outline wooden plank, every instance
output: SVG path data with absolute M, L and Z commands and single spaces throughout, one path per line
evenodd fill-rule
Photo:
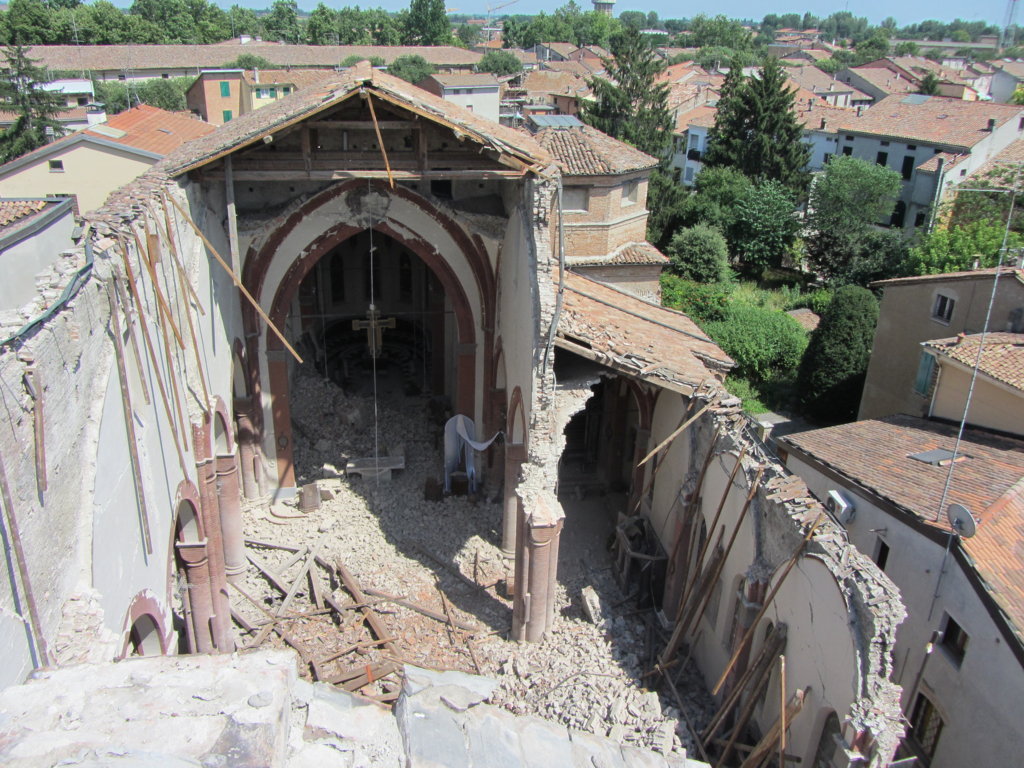
M 381 154 L 384 162 L 390 187 L 393 189 L 395 185 L 395 181 L 390 164 L 377 119 L 372 96 L 364 91 L 361 93 L 364 97 L 369 108 Z
M 383 598 L 388 601 L 406 608 L 443 623 L 450 621 L 446 615 L 399 597 L 390 595 L 382 591 L 366 587 L 365 592 L 366 594 Z M 466 631 L 476 633 L 484 631 L 484 628 L 459 621 L 455 621 L 455 626 Z
M 268 170 L 236 168 L 232 177 L 237 181 L 333 181 L 353 179 L 389 179 L 387 170 L 365 169 L 350 169 L 316 170 L 306 171 L 297 169 Z M 522 179 L 526 174 L 518 171 L 486 170 L 411 170 L 393 170 L 390 177 L 398 181 L 414 181 L 442 179 L 487 181 L 492 180 Z M 224 176 L 223 172 L 209 171 L 202 174 L 205 179 L 222 180 Z
M 41 497 L 48 488 L 45 446 L 45 433 L 44 384 L 41 371 L 34 363 L 27 367 L 25 375 L 31 389 L 31 396 L 34 402 L 33 413 L 34 455 L 37 490 Z
M 357 603 L 367 603 L 366 595 L 356 580 L 339 559 L 335 564 L 335 569 L 343 585 Z M 370 607 L 363 607 L 361 611 L 366 622 L 377 639 L 387 638 L 390 634 L 378 615 Z M 388 642 L 384 645 L 391 654 L 398 655 L 398 651 L 392 643 Z
M 149 521 L 142 476 L 142 471 L 135 428 L 134 417 L 130 396 L 119 317 L 112 281 L 107 281 L 106 286 L 107 297 L 110 310 L 110 319 L 120 386 L 123 416 L 126 424 L 128 446 L 139 511 L 139 520 L 146 552 L 151 555 L 153 551 Z
M 374 131 L 374 125 L 372 121 L 358 120 L 335 120 L 325 119 L 309 121 L 305 124 L 312 128 L 319 128 L 345 130 L 357 130 Z M 393 120 L 378 120 L 378 130 L 419 130 L 420 126 L 413 121 Z
M 120 282 L 115 279 L 113 282 L 117 298 L 125 313 L 125 320 L 129 335 L 130 342 L 139 372 L 139 380 L 146 405 L 151 404 L 149 390 L 144 373 L 144 361 L 138 346 L 137 338 L 135 334 L 132 307 L 121 287 Z
M 796 691 L 780 717 L 753 749 L 750 755 L 743 762 L 739 768 L 755 768 L 761 764 L 765 758 L 774 748 L 780 737 L 780 722 L 793 720 L 798 713 L 802 710 L 809 688 Z
M 735 650 L 731 659 L 712 691 L 713 696 L 717 695 L 736 662 L 741 652 L 752 637 L 757 626 L 780 589 L 786 578 L 799 559 L 806 545 L 825 518 L 824 514 L 819 516 L 803 538 L 777 580 L 775 584 Z
M 206 236 L 198 227 L 186 211 L 173 197 L 168 197 L 170 203 L 174 206 L 204 243 L 210 252 L 231 278 L 235 285 L 250 303 L 271 330 L 295 358 L 297 362 L 302 363 L 302 359 L 287 340 L 284 335 L 274 324 L 256 300 L 245 287 L 236 274 L 224 260 Z
M 638 463 L 637 468 L 642 466 L 659 452 L 670 444 L 690 426 L 695 421 L 709 409 L 710 405 L 706 403 L 700 410 L 681 424 L 653 450 Z
M 165 226 L 164 234 L 166 235 L 173 261 L 179 273 L 184 279 L 187 288 L 197 309 L 202 317 L 206 314 L 199 297 L 192 285 L 184 266 L 180 259 L 180 255 L 178 251 L 176 241 L 173 235 L 174 228 L 171 225 L 171 220 L 166 198 L 162 194 L 160 198 L 162 208 L 164 212 Z
M 175 339 L 180 349 L 185 350 L 184 341 L 174 322 L 160 286 L 150 256 L 139 235 L 134 228 L 130 228 L 140 255 L 140 261 L 145 267 L 150 277 L 154 290 L 154 295 L 157 301 L 158 308 L 157 317 L 166 316 L 171 325 Z
M 318 663 L 313 659 L 304 646 L 289 633 L 277 625 L 275 616 L 271 614 L 235 582 L 227 582 L 231 586 L 274 623 L 270 625 L 277 634 L 290 646 L 297 651 L 305 666 L 311 670 L 313 677 L 317 680 L 321 679 L 321 671 Z M 232 616 L 236 615 L 232 609 Z
M 278 610 L 277 615 L 281 615 L 287 611 L 306 578 L 311 568 L 315 567 L 315 560 L 323 544 L 326 537 L 322 537 L 312 548 L 300 572 L 289 589 Z

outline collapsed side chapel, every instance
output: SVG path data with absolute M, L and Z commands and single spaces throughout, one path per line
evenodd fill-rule
M 0 356 L 6 419 L 0 429 L 0 481 L 8 558 L 0 618 L 4 684 L 19 682 L 35 666 L 106 660 L 112 655 L 175 653 L 180 641 L 197 653 L 234 651 L 227 584 L 246 567 L 241 530 L 242 498 L 288 497 L 297 491 L 289 388 L 300 349 L 326 376 L 351 383 L 366 377 L 367 338 L 407 340 L 396 374 L 449 401 L 452 412 L 471 416 L 480 435 L 506 434 L 486 455 L 494 488 L 503 479 L 503 548 L 515 557 L 513 638 L 541 642 L 553 619 L 557 556 L 564 515 L 556 493 L 563 450 L 587 452 L 595 479 L 629 489 L 623 538 L 641 529 L 670 643 L 662 663 L 687 650 L 731 718 L 745 714 L 761 734 L 779 720 L 778 679 L 771 661 L 784 652 L 790 703 L 804 713 L 791 721 L 787 750 L 812 765 L 887 764 L 902 734 L 898 686 L 890 682 L 892 638 L 904 612 L 895 588 L 761 443 L 720 383 L 732 363 L 689 319 L 614 286 L 608 269 L 594 280 L 567 268 L 559 160 L 528 134 L 500 127 L 378 71 L 357 67 L 331 81 L 234 121 L 181 149 L 87 217 L 81 248 L 63 255 L 25 316 L 57 306 L 13 335 Z M 621 188 L 606 179 L 591 192 L 612 212 L 625 189 L 643 207 L 647 179 L 629 169 Z

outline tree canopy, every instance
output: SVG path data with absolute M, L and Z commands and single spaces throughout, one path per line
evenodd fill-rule
M 714 126 L 708 134 L 709 147 L 704 161 L 707 166 L 724 166 L 736 168 L 756 182 L 776 180 L 800 196 L 804 193 L 809 176 L 806 170 L 810 152 L 803 140 L 803 130 L 793 111 L 794 91 L 787 86 L 785 71 L 777 59 L 770 57 L 765 60 L 758 77 L 744 77 L 737 63 L 732 66 L 723 85 Z
M 36 61 L 28 57 L 25 46 L 11 45 L 4 50 L 5 63 L 0 70 L 0 102 L 7 102 L 16 114 L 14 122 L 0 134 L 0 163 L 5 163 L 44 145 L 48 140 L 47 132 L 59 137 L 63 132 L 63 127 L 55 118 L 62 105 L 60 94 L 44 90 L 41 86 L 47 81 L 44 70 L 37 66 Z
M 388 73 L 407 81 L 415 84 L 432 74 L 436 73 L 436 68 L 419 55 L 397 57 L 388 67 Z
M 477 66 L 477 70 L 481 72 L 488 72 L 497 75 L 512 75 L 522 72 L 523 66 L 519 59 L 513 54 L 506 50 L 491 50 L 484 54 Z
M 407 43 L 419 45 L 443 45 L 452 43 L 451 27 L 447 17 L 446 8 L 444 0 L 411 0 L 407 28 Z
M 608 78 L 594 78 L 588 81 L 594 93 L 594 100 L 583 105 L 581 116 L 584 122 L 657 158 L 664 158 L 671 140 L 672 116 L 668 108 L 668 84 L 655 82 L 665 64 L 657 58 L 649 42 L 636 29 L 626 28 L 611 40 L 611 49 L 614 59 L 604 60 Z

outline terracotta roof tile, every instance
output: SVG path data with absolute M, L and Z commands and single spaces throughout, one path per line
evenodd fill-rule
M 973 178 L 980 181 L 985 181 L 995 184 L 1012 184 L 1014 175 L 1018 166 L 1024 162 L 1024 139 L 1017 139 L 989 160 L 972 174 Z
M 949 531 L 950 527 L 943 510 L 938 509 L 949 469 L 910 458 L 911 454 L 934 449 L 953 450 L 958 427 L 904 415 L 896 415 L 877 420 L 863 421 L 779 437 L 781 443 L 792 446 L 838 472 L 868 492 L 886 500 L 928 524 Z M 961 542 L 974 561 L 978 573 L 993 589 L 993 595 L 1014 623 L 1017 635 L 1024 641 L 1024 533 L 1024 441 L 1002 437 L 980 430 L 966 429 L 959 452 L 969 458 L 956 463 L 947 501 L 963 504 L 978 518 L 977 535 Z
M 618 174 L 655 167 L 658 160 L 587 125 L 569 128 L 551 128 L 540 130 L 534 135 L 539 144 L 552 155 L 564 174 L 572 176 L 584 176 Z
M 1006 333 L 999 332 L 985 334 L 978 370 L 990 377 L 1024 392 L 1024 334 Z M 977 359 L 982 337 L 980 333 L 924 342 L 924 347 L 935 352 L 937 356 L 946 357 L 973 368 Z
M 222 125 L 214 132 L 182 147 L 163 162 L 162 169 L 172 177 L 205 164 L 242 147 L 247 146 L 296 122 L 331 107 L 352 96 L 361 88 L 375 89 L 416 111 L 427 114 L 440 123 L 447 123 L 475 140 L 537 166 L 545 166 L 551 162 L 550 156 L 527 134 L 498 124 L 449 101 L 444 100 L 410 83 L 370 67 L 364 63 L 339 73 L 333 78 L 316 84 Z
M 498 86 L 498 79 L 492 73 L 454 73 L 452 74 L 435 74 L 428 76 L 444 86 L 451 87 L 486 86 Z
M 986 279 L 994 276 L 998 271 L 1002 280 L 1012 276 L 1024 284 L 1024 269 L 1005 266 L 1000 268 L 988 268 L 957 272 L 886 279 L 872 282 L 871 287 L 879 286 L 883 287 L 921 282 L 934 282 L 953 281 L 967 279 Z
M 571 257 L 567 260 L 572 266 L 623 265 L 627 264 L 638 265 L 654 265 L 663 266 L 669 262 L 669 258 L 662 253 L 654 246 L 647 242 L 638 243 L 632 242 L 620 246 L 605 256 L 593 256 Z
M 916 92 L 917 86 L 905 77 L 899 77 L 891 70 L 881 67 L 861 66 L 851 70 L 874 86 L 890 94 L 906 94 Z
M 575 75 L 581 78 L 591 78 L 596 71 L 603 71 L 603 67 L 598 61 L 596 67 L 587 66 L 584 62 L 571 60 L 569 61 L 557 61 L 541 62 L 542 71 L 549 71 Z
M 645 377 L 693 388 L 712 385 L 733 365 L 733 361 L 684 314 L 651 303 L 618 289 L 570 271 L 566 273 L 564 308 L 559 324 L 560 346 L 585 350 L 615 367 L 625 368 Z
M 814 331 L 820 323 L 821 317 L 808 308 L 799 308 L 787 312 L 788 315 L 792 317 L 808 332 Z
M 30 47 L 29 56 L 40 61 L 40 65 L 59 70 L 88 70 L 212 68 L 220 67 L 243 53 L 259 56 L 279 67 L 296 66 L 333 67 L 353 56 L 364 58 L 379 57 L 388 63 L 401 56 L 418 55 L 436 66 L 474 66 L 482 58 L 482 54 L 452 46 L 383 46 L 363 45 L 341 46 L 289 45 L 266 43 L 250 43 L 242 46 L 202 45 L 39 45 Z
M 271 69 L 249 70 L 245 71 L 245 78 L 249 85 L 255 87 L 262 87 L 281 84 L 292 85 L 297 89 L 304 88 L 330 78 L 336 75 L 336 69 L 317 69 L 295 68 L 293 69 Z
M 125 133 L 120 137 L 115 137 L 96 127 L 85 129 L 85 133 L 110 142 L 127 145 L 142 150 L 162 155 L 166 155 L 184 143 L 212 133 L 216 127 L 185 113 L 174 113 L 144 104 L 112 116 L 102 125 Z
M 0 228 L 6 227 L 18 220 L 35 214 L 46 208 L 48 201 L 43 199 L 23 200 L 0 199 Z
M 535 70 L 527 73 L 523 79 L 522 89 L 529 94 L 586 94 L 591 91 L 584 78 L 570 72 L 558 72 L 550 70 Z
M 991 135 L 988 126 L 990 120 L 996 120 L 996 128 L 1024 115 L 1024 107 L 937 97 L 889 95 L 865 112 L 852 124 L 845 129 L 850 132 L 969 148 Z

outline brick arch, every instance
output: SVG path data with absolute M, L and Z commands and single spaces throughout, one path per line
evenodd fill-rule
M 492 396 L 490 385 L 483 388 L 481 404 L 476 402 L 477 360 L 482 360 L 484 382 L 492 380 L 495 297 L 495 276 L 481 239 L 471 239 L 449 215 L 416 193 L 400 186 L 390 190 L 384 182 L 354 179 L 333 186 L 316 195 L 285 217 L 267 238 L 250 246 L 243 272 L 243 284 L 265 307 L 269 298 L 269 317 L 281 328 L 299 286 L 320 259 L 343 242 L 367 228 L 343 222 L 326 229 L 303 247 L 299 255 L 289 264 L 276 286 L 268 285 L 268 277 L 279 248 L 302 223 L 336 198 L 354 190 L 371 189 L 410 204 L 429 216 L 451 238 L 468 268 L 480 298 L 479 315 L 483 346 L 479 353 L 475 311 L 463 284 L 449 260 L 430 242 L 387 214 L 371 228 L 390 237 L 421 259 L 437 278 L 454 309 L 457 333 L 455 390 L 457 411 L 475 417 L 478 410 L 486 416 L 490 411 Z M 292 451 L 288 364 L 283 358 L 283 346 L 273 333 L 266 333 L 265 348 L 279 486 L 292 488 L 295 484 Z M 263 403 L 260 361 L 261 322 L 252 306 L 242 307 L 254 405 Z M 259 441 L 266 437 L 262 404 L 252 410 Z

